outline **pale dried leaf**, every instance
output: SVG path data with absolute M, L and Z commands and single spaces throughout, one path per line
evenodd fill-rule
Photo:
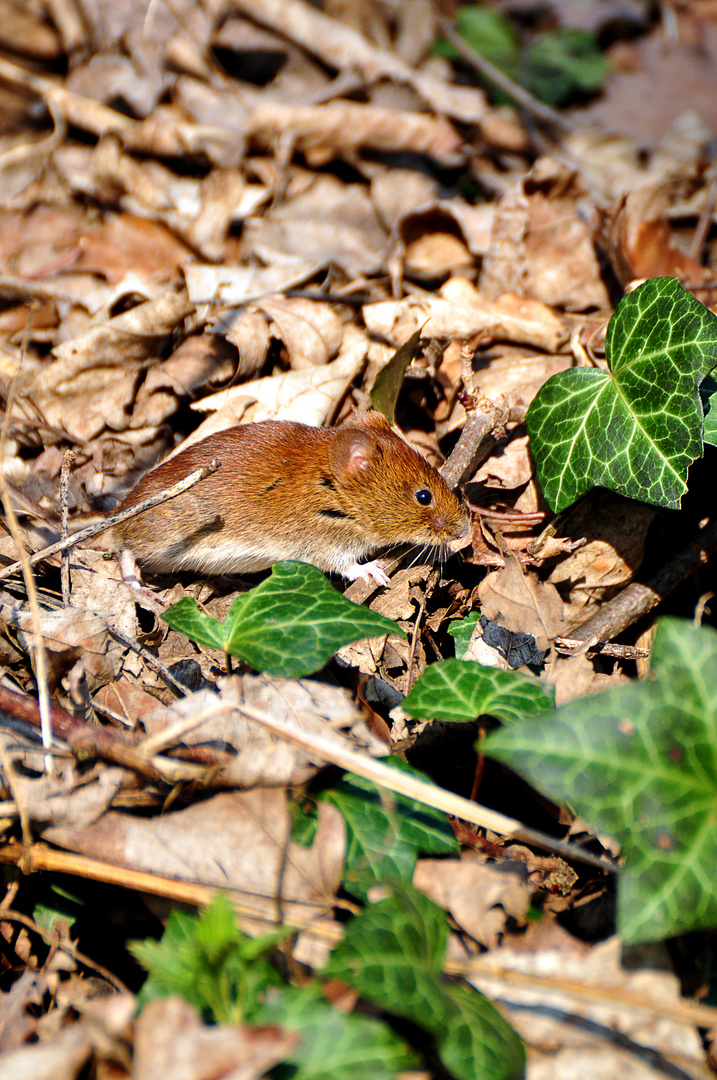
M 363 312 L 367 328 L 372 333 L 386 337 L 398 346 L 403 343 L 420 328 L 424 337 L 456 337 L 466 339 L 480 332 L 487 332 L 497 339 L 534 345 L 554 353 L 567 338 L 567 331 L 560 319 L 548 308 L 534 301 L 532 306 L 521 300 L 521 306 L 526 305 L 524 312 L 507 311 L 497 304 L 483 299 L 470 283 L 463 279 L 453 278 L 440 290 L 440 295 L 410 296 L 398 301 L 383 301 L 365 306 Z
M 49 828 L 44 838 L 62 847 L 136 870 L 230 890 L 233 897 L 264 916 L 277 921 L 325 917 L 331 910 L 343 869 L 345 842 L 343 819 L 337 809 L 321 803 L 317 833 L 310 849 L 291 842 L 291 818 L 284 793 L 274 788 L 244 792 L 221 793 L 208 800 L 160 817 L 142 819 L 111 811 L 93 825 L 76 829 Z
M 462 929 L 488 949 L 495 948 L 502 933 L 508 916 L 519 922 L 524 920 L 530 901 L 529 889 L 520 875 L 520 866 L 503 863 L 500 869 L 465 860 L 420 859 L 417 864 L 413 878 L 413 885 L 440 906 L 446 909 Z
M 500 547 L 505 563 L 504 569 L 489 574 L 479 585 L 479 595 L 482 614 L 512 631 L 528 633 L 535 637 L 538 650 L 545 651 L 551 641 L 562 634 L 564 628 L 563 603 L 554 585 L 542 582 L 533 575 L 524 573 L 518 560 L 503 540 Z
M 545 949 L 534 952 L 518 952 L 508 948 L 472 960 L 469 980 L 489 998 L 503 1000 L 511 1023 L 535 1050 L 529 1071 L 530 1080 L 543 1080 L 580 1075 L 610 1080 L 617 1076 L 638 1080 L 662 1080 L 666 1071 L 652 1055 L 655 1051 L 695 1080 L 710 1077 L 697 1028 L 686 1022 L 630 1008 L 625 999 L 610 1000 L 610 993 L 646 996 L 660 1006 L 681 1000 L 678 977 L 666 971 L 648 968 L 629 970 L 621 966 L 621 942 L 615 937 L 593 946 L 589 952 L 571 952 L 564 949 Z M 501 966 L 512 972 L 548 976 L 554 981 L 535 987 L 522 986 L 515 976 L 503 984 L 499 973 Z M 596 1001 L 571 994 L 570 983 L 605 988 L 608 996 Z M 632 1041 L 631 1045 L 611 1036 L 615 1033 Z
M 335 357 L 342 341 L 343 327 L 340 319 L 328 304 L 315 302 L 304 298 L 269 297 L 255 304 L 257 308 L 265 313 L 271 321 L 271 336 L 280 339 L 286 345 L 290 367 L 296 371 L 327 364 Z
M 132 1080 L 195 1080 L 207 1080 L 211 1077 L 223 1080 L 257 1080 L 289 1055 L 298 1043 L 297 1035 L 272 1027 L 251 1027 L 237 1024 L 205 1025 L 194 1007 L 176 996 L 150 1002 L 135 1022 Z
M 244 267 L 216 266 L 195 263 L 185 267 L 185 279 L 189 298 L 194 304 L 214 302 L 229 304 L 243 304 L 258 298 L 298 286 L 311 277 L 321 268 L 322 263 L 298 254 L 277 253 L 276 259 L 265 250 L 269 264 L 263 267 L 249 266 Z
M 181 446 L 189 445 L 211 433 L 233 425 L 240 417 L 245 423 L 269 419 L 293 420 L 320 427 L 333 416 L 339 403 L 364 363 L 367 350 L 366 335 L 357 328 L 346 326 L 342 345 L 338 358 L 329 364 L 258 380 L 205 398 L 192 407 L 198 411 L 218 410 L 209 420 L 203 423 Z M 249 400 L 257 403 L 249 407 Z

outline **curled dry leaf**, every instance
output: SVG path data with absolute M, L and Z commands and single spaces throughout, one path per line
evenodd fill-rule
M 270 148 L 280 134 L 290 130 L 296 142 L 296 149 L 304 153 L 310 165 L 320 167 L 335 158 L 364 147 L 396 154 L 402 151 L 430 155 L 447 167 L 454 167 L 460 163 L 463 142 L 455 130 L 445 119 L 417 112 L 384 108 L 342 100 L 314 106 L 272 102 L 262 103 L 252 110 L 243 126 L 244 135 L 262 149 Z
M 266 315 L 270 322 L 270 336 L 283 342 L 286 348 L 288 362 L 291 369 L 296 371 L 328 364 L 336 355 L 342 341 L 343 327 L 340 319 L 328 304 L 320 303 L 303 298 L 288 298 L 277 296 L 258 301 L 255 307 Z
M 254 381 L 246 386 L 238 386 L 203 399 L 191 407 L 199 411 L 216 410 L 213 416 L 206 421 L 182 444 L 182 448 L 208 435 L 240 422 L 253 422 L 269 419 L 293 420 L 320 427 L 331 419 L 351 383 L 364 363 L 368 347 L 366 336 L 360 329 L 349 325 L 344 330 L 342 345 L 337 359 L 328 364 Z
M 193 311 L 193 306 L 182 291 L 170 289 L 157 298 L 92 327 L 79 337 L 66 342 L 56 348 L 54 361 L 42 369 L 26 386 L 24 395 L 28 402 L 24 407 L 29 419 L 33 417 L 32 408 L 37 409 L 50 425 L 65 431 L 81 443 L 91 439 L 107 427 L 120 431 L 128 425 L 138 371 L 159 358 L 164 343 Z
M 609 298 L 601 276 L 590 227 L 580 215 L 578 201 L 582 193 L 576 172 L 550 159 L 541 159 L 498 204 L 489 249 L 486 254 L 480 279 L 480 288 L 486 298 L 495 299 L 508 292 L 537 299 L 547 304 L 581 310 L 592 307 L 608 307 Z
M 487 575 L 480 584 L 478 593 L 482 613 L 489 619 L 498 623 L 511 631 L 531 634 L 535 638 L 537 650 L 546 651 L 550 642 L 563 633 L 564 624 L 563 603 L 554 585 L 542 582 L 535 575 L 524 573 L 519 561 L 501 537 L 498 543 L 505 562 L 504 568 Z
M 382 335 L 399 346 L 420 328 L 424 337 L 467 338 L 484 331 L 495 339 L 530 344 L 554 353 L 567 340 L 568 331 L 558 316 L 541 303 L 520 298 L 503 299 L 495 303 L 484 299 L 471 283 L 461 278 L 451 278 L 436 294 L 406 297 L 398 301 L 384 301 L 364 306 L 363 313 L 367 327 L 371 333 Z
M 584 538 L 586 542 L 570 554 L 559 556 L 548 577 L 549 582 L 566 590 L 564 615 L 567 625 L 575 625 L 587 619 L 594 610 L 633 578 L 643 559 L 647 533 L 656 511 L 646 504 L 626 499 L 615 493 L 600 489 L 590 493 L 586 499 L 576 506 L 560 530 L 561 536 L 574 541 Z
M 189 695 L 167 708 L 156 708 L 141 718 L 149 735 L 158 736 L 195 718 L 202 722 L 177 738 L 190 745 L 219 742 L 238 754 L 229 765 L 207 777 L 207 783 L 230 787 L 275 786 L 291 786 L 304 783 L 316 773 L 320 765 L 310 753 L 270 733 L 264 726 L 241 713 L 241 705 L 265 713 L 300 731 L 325 735 L 347 728 L 362 748 L 374 748 L 381 754 L 385 752 L 383 744 L 376 746 L 348 690 L 316 682 L 245 675 L 224 679 L 219 696 L 209 691 L 199 691 Z M 337 743 L 345 748 L 346 741 L 337 735 Z
M 462 929 L 488 949 L 495 948 L 502 933 L 508 916 L 519 922 L 524 920 L 530 901 L 529 890 L 517 865 L 502 864 L 500 869 L 465 860 L 421 859 L 417 864 L 413 879 L 413 885 L 440 906 L 446 909 Z

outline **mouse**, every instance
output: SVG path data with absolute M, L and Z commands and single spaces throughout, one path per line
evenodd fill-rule
M 146 474 L 117 508 L 122 511 L 169 487 L 216 458 L 221 468 L 179 496 L 114 527 L 112 538 L 126 581 L 136 566 L 151 574 L 195 573 L 202 576 L 240 574 L 268 569 L 275 561 L 299 560 L 350 580 L 363 579 L 385 585 L 389 582 L 381 561 L 368 559 L 380 549 L 404 543 L 442 550 L 469 533 L 469 513 L 435 469 L 394 430 L 382 412 L 357 412 L 337 428 L 314 427 L 291 421 L 264 421 L 231 427 L 195 443 Z

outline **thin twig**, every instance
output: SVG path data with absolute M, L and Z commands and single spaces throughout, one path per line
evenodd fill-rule
M 0 489 L 7 525 L 20 558 L 15 567 L 22 570 L 30 612 L 33 638 L 33 649 L 41 724 L 42 743 L 46 751 L 44 762 L 47 774 L 52 777 L 54 770 L 51 754 L 52 733 L 47 662 L 41 629 L 39 605 L 35 580 L 31 568 L 32 564 L 25 549 L 5 473 L 4 454 L 15 395 L 16 381 L 13 376 L 7 395 L 4 418 L 0 435 Z M 23 361 L 26 345 L 32 322 L 33 307 L 29 314 L 20 354 L 20 368 Z
M 0 763 L 5 774 L 7 784 L 16 806 L 21 825 L 24 849 L 28 852 L 33 842 L 33 837 L 30 820 L 25 803 L 16 781 L 15 771 L 4 737 L 0 733 Z
M 717 518 L 715 518 L 669 561 L 646 583 L 632 582 L 615 597 L 606 603 L 589 619 L 571 630 L 570 638 L 579 640 L 581 652 L 597 643 L 610 641 L 652 610 L 679 584 L 707 562 L 709 558 L 717 549 Z
M 475 470 L 480 462 L 495 445 L 495 441 L 505 437 L 505 426 L 512 418 L 510 409 L 501 407 L 479 394 L 466 394 L 464 401 L 467 418 L 457 443 L 450 455 L 439 471 L 449 488 L 455 490 L 468 475 Z
M 61 536 L 62 540 L 66 540 L 68 536 L 68 508 L 69 476 L 71 467 L 76 458 L 76 453 L 72 450 L 66 450 L 63 456 L 60 479 Z M 61 580 L 63 607 L 70 607 L 70 562 L 69 549 L 62 551 Z
M 81 964 L 96 972 L 115 987 L 119 991 L 129 995 L 130 991 L 124 983 L 105 967 L 87 956 L 77 948 L 71 940 L 58 940 L 58 935 L 46 930 L 27 916 L 11 909 L 3 909 L 0 913 L 0 921 L 16 922 L 43 938 L 50 946 L 55 946 Z
M 44 559 L 95 536 L 114 526 L 134 517 L 181 494 L 216 471 L 221 465 L 215 458 L 210 464 L 195 471 L 178 483 L 155 495 L 151 496 L 126 510 L 109 516 L 102 521 L 78 530 L 66 539 L 57 542 L 33 554 L 29 560 L 29 565 L 33 566 Z M 22 563 L 17 562 L 3 569 L 0 573 L 0 581 L 16 573 Z
M 171 689 L 181 698 L 187 696 L 187 687 L 173 676 L 170 670 L 147 647 L 113 627 L 108 625 L 109 634 L 122 645 L 136 653 L 144 659 L 146 663 L 157 671 Z
M 608 872 L 618 872 L 617 866 L 575 846 L 529 828 L 517 821 L 450 792 L 393 769 L 350 747 L 348 741 L 342 746 L 342 740 L 335 736 L 329 738 L 321 733 L 302 731 L 279 719 L 246 705 L 236 705 L 237 711 L 258 722 L 271 731 L 324 759 L 374 782 L 381 787 L 407 796 L 421 803 L 441 810 L 462 820 L 471 822 L 502 835 L 514 837 L 554 852 L 566 858 L 573 858 Z
M 570 134 L 580 129 L 577 125 L 540 100 L 469 46 L 457 32 L 449 19 L 442 17 L 438 21 L 441 32 L 460 55 L 462 59 L 472 67 L 482 76 L 488 79 L 536 119 L 555 128 L 566 134 Z
M 643 993 L 627 990 L 615 985 L 604 986 L 581 983 L 576 980 L 541 974 L 528 973 L 511 968 L 494 952 L 478 960 L 449 959 L 443 967 L 447 973 L 461 976 L 480 985 L 481 981 L 487 982 L 502 981 L 521 987 L 534 987 L 546 993 L 560 992 L 570 996 L 614 1006 L 618 1002 L 622 1005 L 696 1026 L 711 1028 L 717 1026 L 717 1008 L 685 1000 L 669 1001 L 657 1001 Z M 505 997 L 504 991 L 499 997 Z

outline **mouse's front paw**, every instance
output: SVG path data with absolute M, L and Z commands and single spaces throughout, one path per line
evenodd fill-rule
M 356 580 L 373 581 L 378 584 L 384 586 L 389 585 L 389 579 L 385 572 L 383 563 L 380 559 L 362 564 L 356 562 L 347 567 L 345 571 L 345 576 L 352 580 Z

